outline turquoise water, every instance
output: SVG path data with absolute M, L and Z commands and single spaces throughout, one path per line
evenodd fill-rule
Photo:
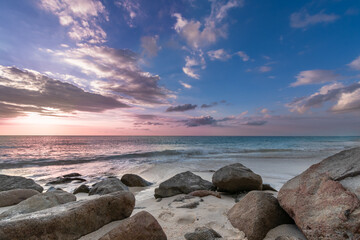
M 279 184 L 299 173 L 312 164 L 339 151 L 360 145 L 360 137 L 159 137 L 119 136 L 96 137 L 86 136 L 0 136 L 0 172 L 32 177 L 44 181 L 55 176 L 74 171 L 81 172 L 85 175 L 100 175 L 111 174 L 120 175 L 126 172 L 132 172 L 143 173 L 152 179 L 149 169 L 156 169 L 156 173 L 152 172 L 154 180 L 160 180 L 169 175 L 157 173 L 163 171 L 173 173 L 173 168 L 186 169 L 197 171 L 215 170 L 227 163 L 240 162 L 269 179 L 280 179 Z

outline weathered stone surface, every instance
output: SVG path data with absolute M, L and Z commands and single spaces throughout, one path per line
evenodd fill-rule
M 200 197 L 211 196 L 209 195 L 214 196 L 218 198 L 222 198 L 221 197 L 220 193 L 212 191 L 206 190 L 196 190 L 198 191 L 194 191 L 188 194 L 188 195 L 193 196 Z
M 133 174 L 126 174 L 122 176 L 121 180 L 126 186 L 131 187 L 144 187 L 152 185 L 152 183 L 147 181 L 141 177 L 137 175 Z
M 167 238 L 163 230 L 155 218 L 149 213 L 145 211 L 142 211 L 129 218 L 124 220 L 115 228 L 103 236 L 98 240 L 166 240 Z
M 245 233 L 246 237 L 250 240 L 263 240 L 269 230 L 279 225 L 284 224 L 292 223 L 293 221 L 279 205 L 277 200 L 272 194 L 260 191 L 252 191 L 243 198 L 230 209 L 228 213 L 228 218 L 232 225 Z
M 274 228 L 269 231 L 264 239 L 265 240 L 306 240 L 306 238 L 303 234 L 297 227 L 295 224 L 282 224 L 284 225 L 280 225 Z
M 0 192 L 0 207 L 10 206 L 13 205 L 17 204 L 26 199 L 34 195 L 39 194 L 39 192 L 35 190 L 31 189 L 14 189 L 12 190 L 4 191 Z
M 69 177 L 78 177 L 83 176 L 81 174 L 77 173 L 72 173 L 64 175 L 63 176 L 64 178 Z
M 74 190 L 73 194 L 82 193 L 88 193 L 90 192 L 90 188 L 86 185 L 84 184 L 78 187 Z
M 287 211 L 291 217 L 295 220 L 296 224 L 309 240 L 316 239 L 360 239 L 360 202 L 358 197 L 360 192 L 360 148 L 356 148 L 343 151 L 328 158 L 319 163 L 312 166 L 303 173 L 287 182 L 280 190 L 278 196 L 279 202 L 283 209 Z
M 217 187 L 219 191 L 229 192 L 234 193 L 242 191 L 261 190 L 262 188 L 262 178 L 258 175 L 251 171 L 250 169 L 239 163 L 235 163 L 221 168 L 215 172 L 212 178 L 213 184 Z
M 56 179 L 56 180 L 48 182 L 46 185 L 47 185 L 51 184 L 49 185 L 64 184 L 69 183 L 73 181 L 85 182 L 86 180 L 82 178 L 76 177 L 60 177 Z
M 185 237 L 186 240 L 215 240 L 221 238 L 221 235 L 211 228 L 205 227 L 197 227 L 194 232 L 190 233 L 186 233 L 184 237 Z
M 28 179 L 23 177 L 17 176 L 12 176 L 0 174 L 0 192 L 14 189 L 33 189 L 41 193 L 43 190 L 43 189 L 40 185 L 35 183 L 32 179 Z
M 170 197 L 179 194 L 183 194 L 181 193 L 187 194 L 197 190 L 211 190 L 213 187 L 212 183 L 201 178 L 201 177 L 194 174 L 189 171 L 181 173 L 180 173 L 165 181 L 160 184 L 159 187 L 155 189 L 155 198 L 159 198 Z
M 0 221 L 0 239 L 33 240 L 40 240 L 59 239 L 74 240 L 80 237 L 96 230 L 109 223 L 116 220 L 120 220 L 129 217 L 133 210 L 135 203 L 135 199 L 132 193 L 128 192 L 118 192 L 107 195 L 101 196 L 95 199 L 72 202 L 34 213 L 19 215 L 12 218 Z
M 58 205 L 67 203 L 72 201 L 76 201 L 76 197 L 72 194 L 61 190 L 56 190 L 54 191 L 48 192 L 35 195 L 23 201 L 4 212 L 0 214 L 0 219 L 8 218 L 16 215 L 30 213 L 34 212 L 53 207 Z
M 121 191 L 127 191 L 129 190 L 127 186 L 122 183 L 118 178 L 112 177 L 107 179 L 106 179 L 99 182 L 94 185 L 91 189 L 89 193 L 89 195 L 92 195 L 97 194 L 102 195 L 114 192 Z

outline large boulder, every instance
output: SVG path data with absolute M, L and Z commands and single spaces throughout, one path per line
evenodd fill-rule
M 89 200 L 82 200 L 61 205 L 34 213 L 18 215 L 12 218 L 0 221 L 0 239 L 13 239 L 22 240 L 35 239 L 39 240 L 58 239 L 64 239 L 69 240 L 78 239 L 82 236 L 94 231 L 111 222 L 129 217 L 133 210 L 135 203 L 135 199 L 132 193 L 128 192 L 117 192 Z
M 13 205 L 17 204 L 22 201 L 27 199 L 28 198 L 33 196 L 34 195 L 39 194 L 39 192 L 35 190 L 31 189 L 15 189 L 11 190 L 5 191 L 0 192 L 0 207 L 10 206 Z
M 328 158 L 319 163 L 314 165 L 298 176 L 290 180 L 283 186 L 279 192 L 278 197 L 279 202 L 283 209 L 287 211 L 294 220 L 297 225 L 309 240 L 316 239 L 360 239 L 360 203 L 359 199 L 360 193 L 360 148 L 356 148 L 343 151 Z
M 242 191 L 262 190 L 262 178 L 258 175 L 251 171 L 250 169 L 239 163 L 235 163 L 221 168 L 214 173 L 212 179 L 213 184 L 217 187 L 219 191 L 229 192 L 234 193 Z
M 113 229 L 98 240 L 159 240 L 166 240 L 167 238 L 162 228 L 154 217 L 149 213 L 145 211 L 142 211 L 129 218 L 122 221 L 117 227 Z
M 159 198 L 170 197 L 179 194 L 187 194 L 197 190 L 211 190 L 213 187 L 212 183 L 201 178 L 200 176 L 196 175 L 189 171 L 180 173 L 161 183 L 158 188 L 155 189 L 155 198 Z
M 89 193 L 89 195 L 92 195 L 97 194 L 102 195 L 114 192 L 121 191 L 127 191 L 129 190 L 127 186 L 122 183 L 118 178 L 112 177 L 110 178 L 108 178 L 97 183 L 92 187 Z
M 243 198 L 230 209 L 228 213 L 228 218 L 232 225 L 239 230 L 244 232 L 248 240 L 261 240 L 265 237 L 269 230 L 279 225 L 284 224 L 292 223 L 292 220 L 287 214 L 280 206 L 276 198 L 270 193 L 259 191 L 252 191 Z
M 41 193 L 43 190 L 43 188 L 38 184 L 37 184 L 31 179 L 26 178 L 18 176 L 12 176 L 0 174 L 0 192 L 3 191 L 11 190 L 16 189 L 33 189 Z
M 8 218 L 19 214 L 23 214 L 30 213 L 34 212 L 53 207 L 59 205 L 74 201 L 76 201 L 76 197 L 72 194 L 61 190 L 56 190 L 54 191 L 48 192 L 35 195 L 23 201 L 4 212 L 0 214 L 0 219 Z
M 122 176 L 121 180 L 126 186 L 131 187 L 144 187 L 152 185 L 153 184 L 147 181 L 141 177 L 137 175 L 133 174 L 126 174 Z

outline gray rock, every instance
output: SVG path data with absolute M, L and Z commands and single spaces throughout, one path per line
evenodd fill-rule
M 53 185 L 60 184 L 64 184 L 69 183 L 73 181 L 85 182 L 86 180 L 82 178 L 74 177 L 60 177 L 56 179 L 56 180 L 48 182 L 46 185 L 50 185 L 49 184 Z
M 78 187 L 74 190 L 73 194 L 82 193 L 88 193 L 90 192 L 90 188 L 86 185 L 84 184 Z
M 121 180 L 126 186 L 131 187 L 144 187 L 152 185 L 153 184 L 147 181 L 141 177 L 137 175 L 133 174 L 126 174 L 122 176 Z
M 58 188 L 56 188 L 52 186 L 45 192 L 52 192 L 58 190 L 62 190 L 64 189 Z
M 359 198 L 360 194 L 360 148 L 355 148 L 349 150 L 343 151 L 328 158 L 314 165 L 298 176 L 288 181 L 281 189 L 278 194 L 279 203 L 284 210 L 294 219 L 296 224 L 309 240 L 322 239 L 360 239 L 360 202 Z
M 262 187 L 263 192 L 264 191 L 268 190 L 270 191 L 279 192 L 277 190 L 273 188 L 270 184 L 263 184 Z
M 186 240 L 214 240 L 222 238 L 220 234 L 219 234 L 214 230 L 210 228 L 206 227 L 197 227 L 194 232 L 190 233 L 186 233 L 184 237 L 185 237 Z
M 94 199 L 72 202 L 34 213 L 19 215 L 6 220 L 0 221 L 0 239 L 6 239 L 27 240 L 31 239 L 41 240 L 60 239 L 73 240 L 78 239 L 82 236 L 95 231 L 107 224 L 113 221 L 120 220 L 129 217 L 133 210 L 135 203 L 135 199 L 132 193 L 128 192 L 117 192 L 111 194 L 105 195 Z
M 184 208 L 193 209 L 197 207 L 199 205 L 200 201 L 200 200 L 196 201 L 191 201 L 193 202 L 182 204 L 184 205 L 177 206 L 177 208 Z
M 270 193 L 259 191 L 252 191 L 243 198 L 230 209 L 228 213 L 228 218 L 232 225 L 239 230 L 244 232 L 248 240 L 263 240 L 269 230 L 283 224 L 293 223 L 292 219 L 288 216 L 286 212 L 280 207 L 276 198 Z
M 4 212 L 0 214 L 0 219 L 9 218 L 17 215 L 22 214 L 30 213 L 53 207 L 59 205 L 67 203 L 72 201 L 76 201 L 76 197 L 72 194 L 61 190 L 57 190 L 51 192 L 43 193 L 35 195 L 23 201 Z
M 121 191 L 127 191 L 129 190 L 127 186 L 122 183 L 119 179 L 115 177 L 111 177 L 111 178 L 106 179 L 94 184 L 89 193 L 89 195 L 92 195 L 97 194 L 102 195 L 114 192 Z
M 221 168 L 215 172 L 212 178 L 213 184 L 217 187 L 219 191 L 234 193 L 242 191 L 262 190 L 262 178 L 258 175 L 251 171 L 250 169 L 239 163 L 235 163 Z
M 306 240 L 306 238 L 303 234 L 297 227 L 295 224 L 282 224 L 284 225 L 280 225 L 274 228 L 269 231 L 264 239 L 265 240 Z
M 39 194 L 39 192 L 35 190 L 31 189 L 15 189 L 11 190 L 5 191 L 0 192 L 0 207 L 4 207 L 14 205 L 19 203 L 34 195 Z
M 43 189 L 40 185 L 35 183 L 32 179 L 28 179 L 23 177 L 17 176 L 12 176 L 0 174 L 0 192 L 3 191 L 11 190 L 16 189 L 33 189 L 41 193 L 43 190 Z
M 163 230 L 160 225 L 154 217 L 149 213 L 145 211 L 141 211 L 133 216 L 120 222 L 120 224 L 102 237 L 98 240 L 168 240 Z
M 201 177 L 194 174 L 189 171 L 180 173 L 165 181 L 160 184 L 158 188 L 155 189 L 155 198 L 159 198 L 170 197 L 175 195 L 185 193 L 183 194 L 188 194 L 194 191 L 199 190 L 211 190 L 213 187 L 212 183 L 201 178 Z
M 83 176 L 81 174 L 77 173 L 72 173 L 64 175 L 63 176 L 64 178 L 69 177 L 78 177 Z

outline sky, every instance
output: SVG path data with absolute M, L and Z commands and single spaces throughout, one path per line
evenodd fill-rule
M 14 1 L 0 0 L 0 135 L 242 135 L 247 136 L 360 135 L 360 0 L 316 0 L 311 1 L 295 0 L 175 0 L 18 0 Z

